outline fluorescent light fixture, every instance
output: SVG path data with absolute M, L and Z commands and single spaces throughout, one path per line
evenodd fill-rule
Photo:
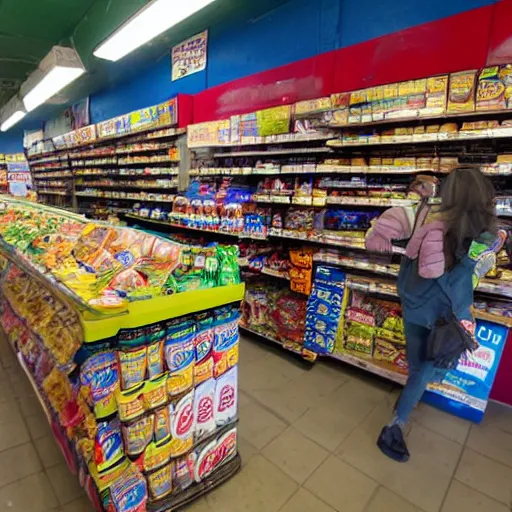
M 85 69 L 76 51 L 72 48 L 54 46 L 50 52 L 41 62 L 37 70 L 32 73 L 22 86 L 20 91 L 26 108 L 29 112 L 33 110 L 50 99 L 83 74 L 85 73 Z
M 4 132 L 8 130 L 23 118 L 26 114 L 23 104 L 18 95 L 15 95 L 4 105 L 0 111 L 0 131 Z
M 20 110 L 14 113 L 5 121 L 1 124 L 0 129 L 3 133 L 7 131 L 18 122 L 25 117 L 26 113 Z
M 213 2 L 216 0 L 152 0 L 149 4 L 136 13 L 112 34 L 109 38 L 96 48 L 94 56 L 111 61 L 117 61 L 133 51 Z

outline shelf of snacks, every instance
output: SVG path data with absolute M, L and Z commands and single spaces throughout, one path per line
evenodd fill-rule
M 44 410 L 57 441 L 73 474 L 80 473 L 80 481 L 97 510 L 123 511 L 126 500 L 141 510 L 169 510 L 186 504 L 232 476 L 241 466 L 237 452 L 238 356 L 238 330 L 239 304 L 245 289 L 240 285 L 236 246 L 191 247 L 131 229 L 90 222 L 78 215 L 5 197 L 0 200 L 0 281 L 1 325 Z
M 139 193 L 116 192 L 112 192 L 104 190 L 88 188 L 84 191 L 74 193 L 78 197 L 83 197 L 100 198 L 124 200 L 137 201 L 143 201 L 165 203 L 174 203 L 174 195 L 166 194 L 152 194 L 148 193 L 144 195 Z
M 74 171 L 75 176 L 85 177 L 92 176 L 106 176 L 114 178 L 117 177 L 130 177 L 134 176 L 136 177 L 157 176 L 161 175 L 168 176 L 178 176 L 180 171 L 178 167 L 148 167 L 144 168 L 135 168 L 103 169 L 105 168 L 97 169 L 92 168 L 76 169 Z

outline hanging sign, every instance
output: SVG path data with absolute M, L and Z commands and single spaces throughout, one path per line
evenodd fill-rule
M 208 32 L 207 30 L 173 47 L 172 52 L 172 82 L 206 69 L 207 60 Z

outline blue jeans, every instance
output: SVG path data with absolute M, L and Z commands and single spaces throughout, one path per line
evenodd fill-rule
M 433 363 L 425 360 L 427 340 L 431 330 L 425 327 L 415 324 L 405 322 L 406 352 L 409 369 L 408 379 L 397 404 L 395 413 L 395 417 L 403 424 L 407 423 L 410 415 L 414 408 L 421 399 L 426 388 L 429 382 L 433 381 L 436 374 L 436 370 Z

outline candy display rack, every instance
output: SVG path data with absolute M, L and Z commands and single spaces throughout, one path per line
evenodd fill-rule
M 230 478 L 241 467 L 237 447 L 238 312 L 245 285 L 239 284 L 236 263 L 227 267 L 226 254 L 192 248 L 129 229 L 88 222 L 83 216 L 1 196 L 0 201 L 0 307 L 0 323 L 43 408 L 71 471 L 77 475 L 97 511 L 124 512 L 134 502 L 147 511 L 175 510 Z M 191 255 L 209 263 L 212 269 L 198 266 L 192 276 L 188 263 Z M 81 264 L 68 273 L 72 257 L 77 257 Z M 76 281 L 90 285 L 92 276 L 96 278 L 96 287 L 78 286 Z M 146 275 L 146 281 L 134 282 L 135 272 Z

